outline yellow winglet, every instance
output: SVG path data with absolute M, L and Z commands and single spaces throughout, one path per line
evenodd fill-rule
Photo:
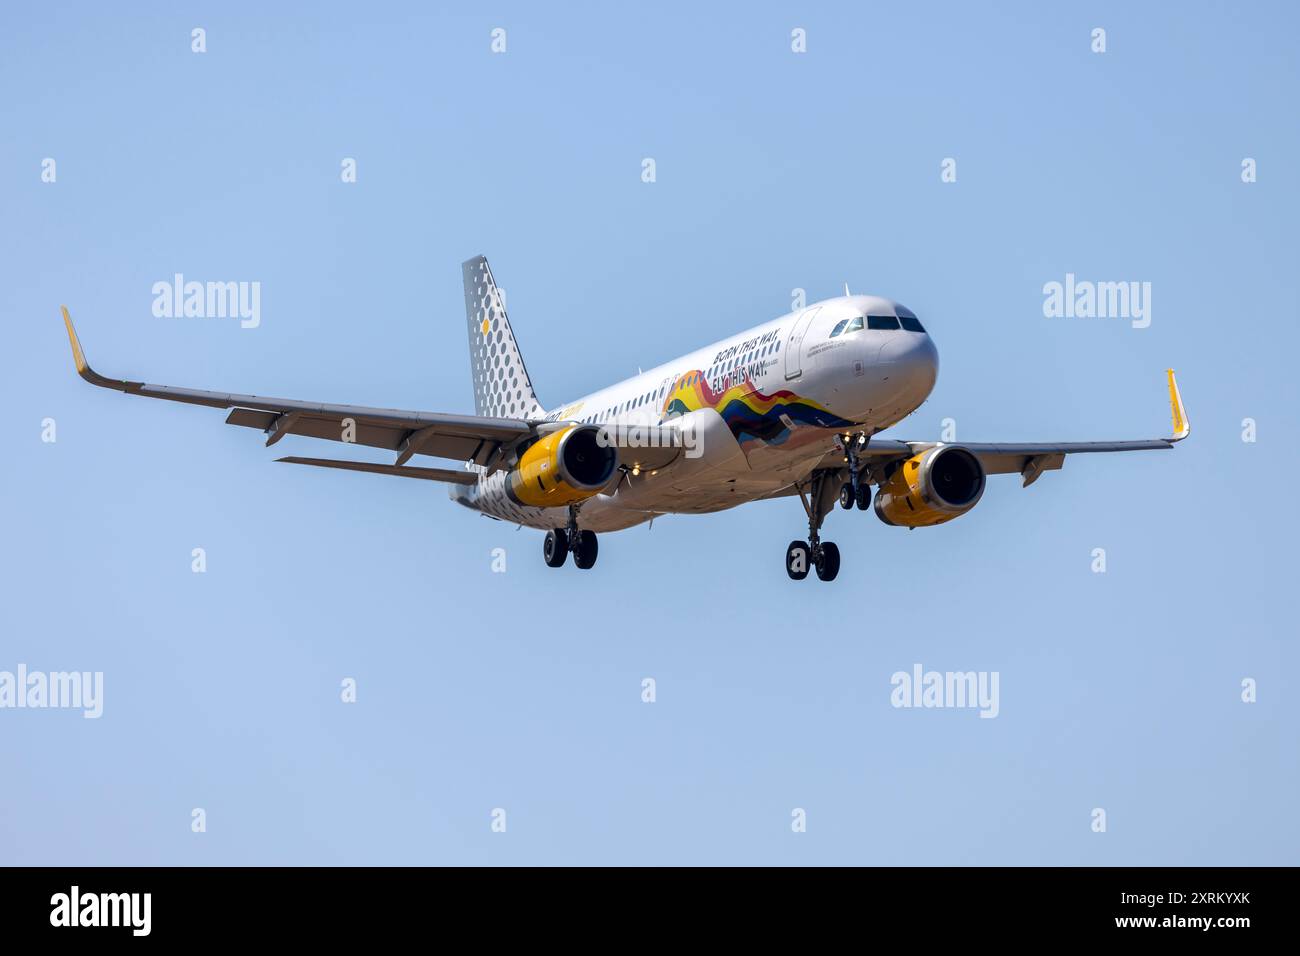
M 77 372 L 84 377 L 89 368 L 68 310 L 66 306 L 61 306 L 63 318 L 72 349 Z
M 73 354 L 76 370 L 81 378 L 94 385 L 101 387 L 114 389 L 120 391 L 134 391 L 142 387 L 142 383 L 137 383 L 110 379 L 103 376 L 93 370 L 88 363 L 66 306 L 62 306 L 61 311 Z
M 1185 439 L 1190 433 L 1190 423 L 1187 417 L 1173 369 L 1167 369 L 1169 395 L 1171 407 L 1173 433 L 1170 440 L 1176 442 Z

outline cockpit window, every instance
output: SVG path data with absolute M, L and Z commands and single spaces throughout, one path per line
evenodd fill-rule
M 913 332 L 924 333 L 925 331 L 923 327 L 913 312 L 902 305 L 896 305 L 895 311 L 901 322 L 903 329 Z
M 845 334 L 855 331 L 861 331 L 864 327 L 864 320 L 862 316 L 856 316 L 850 320 L 848 325 L 845 330 Z
M 900 327 L 899 319 L 893 316 L 881 316 L 873 315 L 868 317 L 868 328 L 874 330 L 898 330 Z
M 833 338 L 839 336 L 844 330 L 848 320 L 842 320 L 836 324 L 829 337 Z

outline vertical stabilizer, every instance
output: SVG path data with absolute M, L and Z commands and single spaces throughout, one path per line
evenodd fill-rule
M 506 313 L 504 296 L 497 286 L 486 258 L 479 256 L 462 263 L 470 356 L 476 415 L 522 419 L 539 419 L 545 413 L 535 394 Z

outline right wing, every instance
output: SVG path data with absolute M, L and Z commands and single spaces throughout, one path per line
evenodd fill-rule
M 1026 487 L 1047 471 L 1060 470 L 1067 455 L 1085 453 L 1100 453 L 1171 449 L 1190 434 L 1190 426 L 1173 369 L 1166 372 L 1173 431 L 1171 437 L 1143 440 L 1042 443 L 985 443 L 960 441 L 952 443 L 971 452 L 978 458 L 987 474 L 1020 474 Z M 871 439 L 860 454 L 866 461 L 883 464 L 908 458 L 944 443 Z M 842 451 L 836 450 L 826 454 L 817 467 L 821 469 L 843 468 L 847 460 Z

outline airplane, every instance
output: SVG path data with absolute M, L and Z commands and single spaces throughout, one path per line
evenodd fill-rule
M 78 374 L 91 384 L 135 395 L 231 410 L 225 422 L 264 431 L 268 448 L 291 434 L 395 451 L 392 463 L 287 456 L 276 461 L 447 483 L 450 499 L 487 517 L 545 531 L 543 550 L 545 565 L 559 568 L 571 552 L 578 569 L 596 564 L 599 534 L 630 528 L 665 514 L 709 514 L 761 499 L 798 497 L 807 517 L 808 536 L 788 545 L 784 565 L 790 579 L 835 580 L 840 568 L 839 548 L 819 534 L 833 507 L 873 511 L 884 524 L 911 529 L 941 524 L 969 512 L 981 499 L 988 474 L 1019 474 L 1026 488 L 1047 471 L 1059 470 L 1069 454 L 1170 449 L 1191 431 L 1173 370 L 1166 371 L 1173 430 L 1169 438 L 1133 441 L 1044 443 L 954 443 L 876 439 L 875 435 L 905 419 L 928 398 L 937 378 L 939 353 L 916 314 L 897 302 L 876 296 L 847 294 L 808 305 L 548 411 L 538 399 L 487 259 L 479 255 L 461 265 L 476 415 L 466 415 L 327 404 L 153 385 L 104 377 L 90 368 L 66 307 L 62 311 Z M 462 470 L 407 464 L 417 455 L 463 462 Z

